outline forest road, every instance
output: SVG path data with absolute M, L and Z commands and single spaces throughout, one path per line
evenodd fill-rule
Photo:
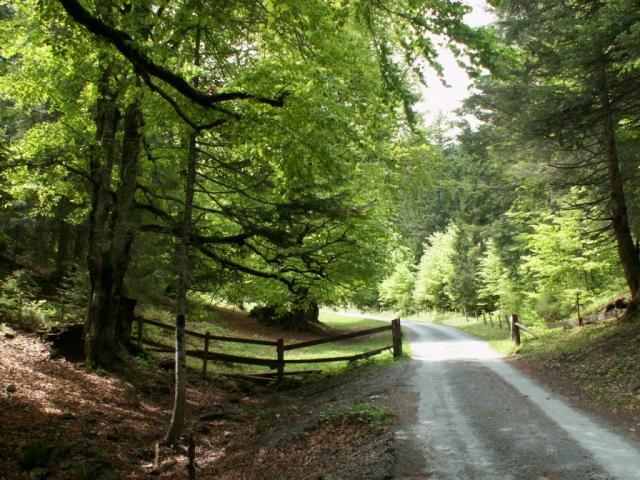
M 546 390 L 507 363 L 485 343 L 456 329 L 437 325 L 403 322 L 403 329 L 411 341 L 412 363 L 406 386 L 417 392 L 416 420 L 400 426 L 396 432 L 396 465 L 395 479 L 506 480 L 602 480 L 607 479 L 640 480 L 640 445 L 622 437 L 595 419 L 569 405 L 562 397 Z

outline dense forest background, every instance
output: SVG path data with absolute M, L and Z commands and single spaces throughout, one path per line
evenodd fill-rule
M 628 318 L 636 311 L 640 277 L 637 241 L 640 231 L 637 176 L 640 109 L 640 13 L 634 0 L 492 1 L 498 20 L 495 25 L 474 30 L 462 21 L 469 8 L 456 1 L 296 1 L 146 2 L 15 1 L 0 7 L 0 250 L 2 257 L 0 316 L 30 329 L 83 319 L 88 365 L 113 365 L 128 342 L 132 309 L 137 304 L 171 300 L 178 317 L 188 318 L 188 298 L 273 307 L 271 317 L 297 329 L 317 320 L 317 305 L 399 309 L 403 314 L 428 309 L 516 312 L 535 321 L 553 322 L 573 314 L 577 296 L 588 310 L 619 294 L 629 296 Z M 481 121 L 478 127 L 466 123 L 425 125 L 413 108 L 426 64 L 438 70 L 437 46 L 443 44 L 457 54 L 475 80 L 475 92 L 463 108 Z

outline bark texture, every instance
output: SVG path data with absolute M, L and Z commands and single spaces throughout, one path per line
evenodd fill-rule
M 186 360 L 186 347 L 184 339 L 185 319 L 187 312 L 187 293 L 190 283 L 190 271 L 189 254 L 192 225 L 192 217 L 197 156 L 196 145 L 196 133 L 189 135 L 188 146 L 187 173 L 185 185 L 185 204 L 183 214 L 181 232 L 181 238 L 176 251 L 176 261 L 178 268 L 177 306 L 176 329 L 175 358 L 175 382 L 174 405 L 170 424 L 164 439 L 164 444 L 177 445 L 184 426 L 187 379 Z
M 118 102 L 118 92 L 109 86 L 112 79 L 111 68 L 106 68 L 99 86 L 99 97 L 96 107 L 96 142 L 90 157 L 90 173 L 93 186 L 91 204 L 88 253 L 87 257 L 91 288 L 91 294 L 85 328 L 85 351 L 87 367 L 94 368 L 98 366 L 109 368 L 116 366 L 120 362 L 123 349 L 128 339 L 128 332 L 124 327 L 126 320 L 122 318 L 124 295 L 124 278 L 129 262 L 129 251 L 133 240 L 132 221 L 141 139 L 142 116 L 140 97 L 130 103 L 122 117 Z M 122 120 L 122 143 L 117 149 L 118 130 Z M 118 182 L 112 187 L 112 177 L 117 166 Z
M 616 242 L 618 254 L 630 292 L 632 298 L 628 306 L 624 318 L 629 319 L 637 316 L 640 299 L 639 295 L 640 287 L 640 262 L 639 253 L 630 228 L 624 189 L 624 182 L 622 177 L 616 139 L 616 124 L 611 103 L 607 70 L 603 65 L 601 76 L 602 84 L 602 121 L 604 146 L 606 154 L 607 170 L 610 193 L 610 219 Z
M 640 262 L 637 249 L 631 233 L 628 218 L 626 201 L 623 186 L 623 181 L 620 170 L 615 134 L 615 130 L 612 116 L 606 108 L 603 121 L 606 151 L 608 176 L 610 185 L 610 210 L 612 226 L 616 240 L 619 257 L 624 270 L 625 278 L 632 296 L 636 296 L 640 288 Z

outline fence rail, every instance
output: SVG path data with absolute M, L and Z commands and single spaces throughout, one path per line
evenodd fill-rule
M 208 332 L 202 333 L 189 330 L 185 330 L 185 335 L 204 340 L 203 350 L 187 350 L 186 355 L 202 360 L 202 375 L 206 376 L 209 361 L 217 361 L 262 366 L 277 370 L 274 375 L 278 382 L 283 381 L 285 374 L 285 365 L 349 361 L 355 361 L 377 355 L 388 350 L 392 351 L 395 359 L 402 356 L 402 337 L 400 319 L 393 319 L 389 325 L 337 335 L 325 338 L 285 345 L 283 338 L 275 341 L 228 336 L 212 335 Z M 387 331 L 391 331 L 392 344 L 377 349 L 346 356 L 293 359 L 285 359 L 285 352 L 312 346 L 336 342 L 380 333 Z M 275 347 L 275 358 L 259 358 L 209 351 L 211 340 L 219 342 L 228 342 L 269 346 Z M 173 347 L 154 341 L 144 337 L 144 324 L 171 331 L 175 331 L 175 326 L 165 324 L 160 322 L 139 317 L 137 321 L 137 341 L 140 348 L 144 345 L 151 347 L 148 351 L 163 352 L 167 353 L 175 351 Z
M 511 338 L 516 345 L 520 345 L 521 341 L 520 336 L 520 330 L 521 330 L 529 334 L 538 339 L 540 338 L 534 331 L 519 322 L 518 315 L 514 314 L 510 315 Z
M 381 327 L 377 327 L 370 329 L 332 336 L 327 338 L 314 340 L 286 345 L 284 347 L 285 351 L 297 349 L 329 343 L 337 341 L 365 336 L 385 331 L 392 330 L 392 325 L 386 325 Z
M 211 340 L 250 344 L 272 346 L 276 346 L 278 342 L 268 340 L 244 338 L 240 337 L 224 336 L 217 336 L 206 333 L 202 333 L 189 330 L 185 330 L 185 335 L 203 339 L 209 338 Z M 171 331 L 175 331 L 175 326 L 152 320 L 145 319 L 141 319 L 145 325 L 147 324 Z M 138 321 L 140 321 L 139 317 Z
M 510 331 L 510 337 L 516 345 L 520 345 L 521 341 L 520 336 L 520 329 L 537 339 L 540 338 L 538 334 L 528 327 L 519 322 L 518 315 L 516 314 L 506 315 L 505 313 L 504 318 L 505 322 Z M 487 316 L 488 316 L 490 324 L 493 328 L 494 325 L 491 311 L 480 311 L 484 325 L 487 325 Z M 498 327 L 502 329 L 502 317 L 500 312 L 493 312 L 496 317 Z M 469 315 L 465 308 L 463 312 L 466 321 L 469 322 Z M 479 318 L 478 311 L 474 311 L 475 321 L 480 322 Z

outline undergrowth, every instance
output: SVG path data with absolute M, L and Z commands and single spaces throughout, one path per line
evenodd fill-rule
M 520 349 L 520 353 L 536 359 L 545 364 L 547 368 L 554 369 L 564 376 L 566 380 L 579 388 L 589 396 L 616 409 L 622 409 L 640 414 L 640 377 L 637 372 L 640 361 L 640 324 L 637 322 L 629 324 L 611 322 L 580 328 L 553 331 L 537 341 L 529 342 Z
M 328 422 L 334 422 L 343 420 L 367 425 L 372 432 L 379 433 L 383 431 L 391 422 L 393 415 L 392 411 L 386 407 L 377 405 L 370 402 L 355 401 L 350 406 L 338 406 L 334 404 L 329 407 L 320 414 L 321 421 Z

